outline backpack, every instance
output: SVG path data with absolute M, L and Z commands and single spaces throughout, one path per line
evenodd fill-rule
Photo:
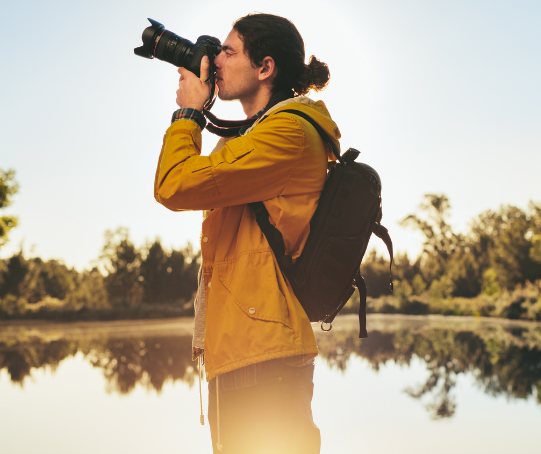
M 321 328 L 325 331 L 332 329 L 332 322 L 357 288 L 360 295 L 359 322 L 359 338 L 367 337 L 366 322 L 366 286 L 360 272 L 360 266 L 372 233 L 382 239 L 387 247 L 390 257 L 390 288 L 393 289 L 392 277 L 393 245 L 387 229 L 380 224 L 382 215 L 381 200 L 381 181 L 376 171 L 365 163 L 354 162 L 360 152 L 351 147 L 342 155 L 321 127 L 309 115 L 297 110 L 288 109 L 280 111 L 300 116 L 312 124 L 326 144 L 330 146 L 338 161 L 332 163 L 316 210 L 310 222 L 310 233 L 300 257 L 293 264 L 291 257 L 286 255 L 282 234 L 269 222 L 269 215 L 262 201 L 248 204 L 254 212 L 258 223 L 276 257 L 278 263 L 311 322 L 321 322 Z M 325 329 L 324 324 L 330 325 Z

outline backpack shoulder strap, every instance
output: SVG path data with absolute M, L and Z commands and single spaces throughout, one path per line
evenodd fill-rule
M 292 260 L 291 256 L 285 254 L 285 246 L 282 234 L 277 228 L 270 223 L 269 218 L 269 214 L 263 202 L 259 201 L 248 204 L 255 214 L 257 223 L 265 236 L 277 260 L 281 270 L 287 275 L 287 270 L 292 264 Z M 343 164 L 343 160 L 338 149 L 318 123 L 313 120 L 310 116 L 298 110 L 292 109 L 285 109 L 278 112 L 287 112 L 301 117 L 308 121 L 318 132 L 326 144 L 329 145 L 337 159 Z M 262 122 L 268 117 L 264 116 L 261 120 Z
M 292 257 L 285 254 L 285 246 L 282 234 L 277 228 L 270 223 L 269 218 L 269 214 L 263 202 L 252 202 L 248 204 L 253 211 L 256 217 L 256 220 L 261 230 L 265 236 L 275 256 L 281 270 L 286 274 L 286 270 L 292 265 Z

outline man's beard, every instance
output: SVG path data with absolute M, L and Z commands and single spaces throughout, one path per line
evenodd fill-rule
M 226 90 L 219 90 L 218 93 L 218 98 L 223 101 L 236 101 L 240 100 L 240 98 L 237 93 L 233 93 Z
M 259 84 L 254 84 L 253 81 L 245 80 L 244 79 L 244 83 L 230 89 L 223 87 L 220 90 L 218 87 L 218 98 L 223 101 L 242 101 L 244 99 L 252 97 L 256 93 L 259 88 Z

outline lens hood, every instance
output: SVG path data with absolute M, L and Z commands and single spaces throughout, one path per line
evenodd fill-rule
M 134 54 L 145 58 L 152 59 L 155 57 L 155 51 L 158 42 L 162 34 L 165 30 L 164 25 L 148 17 L 148 19 L 152 26 L 146 28 L 143 32 L 142 35 L 143 46 L 134 49 Z

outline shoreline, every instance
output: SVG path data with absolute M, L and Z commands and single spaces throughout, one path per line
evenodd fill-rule
M 156 331 L 163 332 L 173 332 L 177 335 L 192 335 L 193 317 L 186 316 L 156 319 L 132 319 L 101 321 L 71 321 L 43 320 L 0 320 L 0 331 L 2 335 L 23 331 L 61 331 L 65 333 L 89 333 L 96 334 L 113 332 L 117 333 L 150 332 Z M 367 315 L 367 323 L 369 331 L 386 323 L 396 323 L 417 326 L 428 324 L 437 324 L 442 322 L 446 324 L 491 325 L 534 327 L 541 327 L 541 322 L 525 320 L 516 320 L 494 317 L 461 316 L 432 314 L 424 315 L 390 314 L 373 313 Z M 333 323 L 335 329 L 340 329 L 344 327 L 358 324 L 358 316 L 354 314 L 344 314 L 338 316 Z M 319 323 L 312 323 L 313 330 L 319 330 Z

